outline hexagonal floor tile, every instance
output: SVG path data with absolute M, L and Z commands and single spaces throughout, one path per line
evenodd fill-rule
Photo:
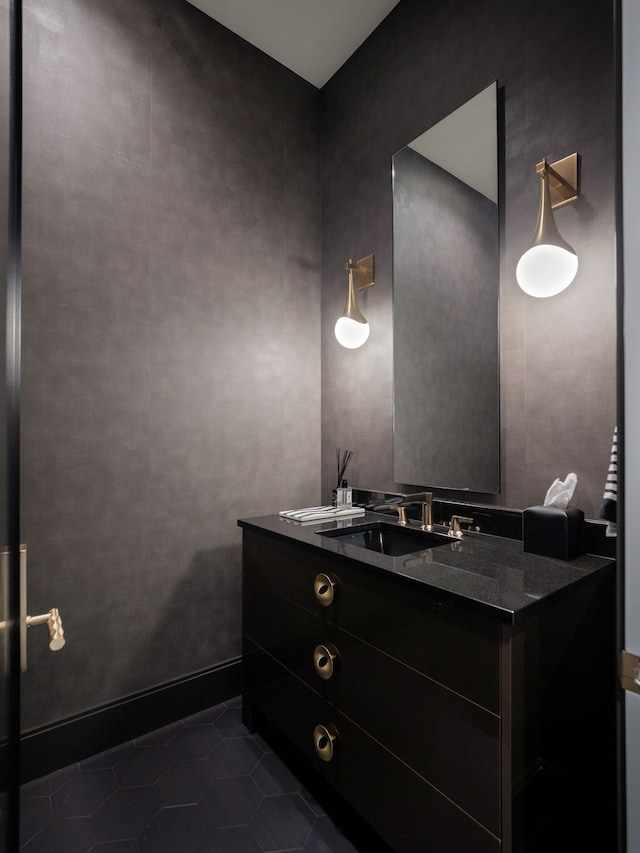
M 101 842 L 133 839 L 140 833 L 159 810 L 160 806 L 154 790 L 149 785 L 140 787 L 120 788 L 95 812 L 92 818 L 96 839 Z
M 267 853 L 286 850 L 290 853 L 352 853 L 356 851 L 260 736 L 250 736 L 241 719 L 240 698 L 229 701 L 110 750 L 25 785 L 22 789 L 21 853 L 136 853 L 156 851 L 167 853 Z
M 80 769 L 78 764 L 74 764 L 29 782 L 21 786 L 20 796 L 29 798 L 45 796 L 50 796 L 70 779 L 77 775 Z
M 249 823 L 249 827 L 264 851 L 279 851 L 287 849 L 303 847 L 316 818 L 298 794 L 267 797 L 261 802 Z
M 241 711 L 239 708 L 234 708 L 230 709 L 226 709 L 220 717 L 215 722 L 215 726 L 224 738 L 241 737 L 246 737 L 250 734 L 242 722 Z
M 146 746 L 160 744 L 166 744 L 175 737 L 178 732 L 183 728 L 183 721 L 178 721 L 148 733 L 136 738 L 134 742 L 136 746 Z
M 89 816 L 112 795 L 119 786 L 113 769 L 82 770 L 61 787 L 51 798 L 53 819 L 73 817 Z
M 302 785 L 299 794 L 317 817 L 323 816 L 327 815 L 322 806 L 318 803 L 309 791 Z
M 206 834 L 207 828 L 203 817 L 198 806 L 179 806 L 162 809 L 138 837 L 138 843 L 141 853 L 190 853 L 195 850 Z
M 134 741 L 129 741 L 85 759 L 81 763 L 82 769 L 96 769 L 113 768 L 134 750 Z
M 212 724 L 183 727 L 168 744 L 171 753 L 176 760 L 182 760 L 205 759 L 218 745 L 222 739 L 216 728 Z
M 340 832 L 329 818 L 325 816 L 317 819 L 304 845 L 304 850 L 308 853 L 327 853 L 328 850 L 332 853 L 358 853 L 357 848 Z
M 52 820 L 51 803 L 49 797 L 38 797 L 36 798 L 21 798 L 20 805 L 20 839 L 22 844 L 26 844 L 30 840 L 49 824 Z
M 165 745 L 140 746 L 135 749 L 115 767 L 116 775 L 120 784 L 124 786 L 151 785 L 164 773 L 173 762 L 173 757 Z
M 262 749 L 253 738 L 235 738 L 222 741 L 206 761 L 214 778 L 221 778 L 233 776 L 248 775 L 257 765 L 263 755 Z
M 231 827 L 211 830 L 203 840 L 197 849 L 196 853 L 262 853 L 261 849 L 250 830 L 246 827 Z
M 195 761 L 177 761 L 158 779 L 154 786 L 161 806 L 174 806 L 192 804 L 197 804 L 210 788 L 214 779 L 205 760 L 197 760 Z
M 265 795 L 272 795 L 292 793 L 298 793 L 301 788 L 300 783 L 277 755 L 270 753 L 261 758 L 259 763 L 252 772 L 251 776 Z
M 227 708 L 225 703 L 220 703 L 190 716 L 184 719 L 183 722 L 184 726 L 211 724 L 215 722 L 224 712 Z
M 91 819 L 86 817 L 53 821 L 29 842 L 21 848 L 21 853 L 61 853 L 90 853 L 95 843 L 95 839 Z
M 247 824 L 264 797 L 249 776 L 240 776 L 215 781 L 200 803 L 206 821 L 211 828 L 227 827 Z

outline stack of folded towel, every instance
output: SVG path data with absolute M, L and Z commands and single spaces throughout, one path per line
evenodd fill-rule
M 606 533 L 606 537 L 613 537 L 617 536 L 617 425 L 614 430 L 608 470 L 602 506 L 598 515 L 599 518 L 604 519 L 608 522 Z
M 331 519 L 337 519 L 349 517 L 356 517 L 364 515 L 364 509 L 359 507 L 335 507 L 327 505 L 294 510 L 284 510 L 279 513 L 280 516 L 291 520 L 302 522 L 321 521 Z

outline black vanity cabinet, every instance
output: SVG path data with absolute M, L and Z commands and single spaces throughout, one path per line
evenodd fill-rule
M 548 752 L 542 717 L 554 706 L 540 695 L 553 688 L 541 672 L 543 619 L 526 620 L 520 628 L 426 585 L 407 585 L 402 579 L 312 547 L 245 526 L 243 545 L 243 705 L 245 721 L 252 729 L 265 720 L 394 851 L 428 851 L 432 853 L 484 853 L 544 849 L 525 843 L 526 811 L 536 807 L 525 794 L 544 770 L 544 752 Z M 566 638 L 558 618 L 550 622 L 556 654 L 562 657 L 576 638 L 575 626 L 584 607 L 593 607 L 594 588 L 584 585 L 569 613 Z M 550 755 L 560 766 L 582 773 L 570 748 L 555 744 Z M 558 717 L 572 727 L 576 717 L 575 696 L 568 694 Z M 546 722 L 557 723 L 557 707 Z M 566 693 L 567 684 L 558 689 L 558 697 Z

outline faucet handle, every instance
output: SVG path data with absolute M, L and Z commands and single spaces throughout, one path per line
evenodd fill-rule
M 460 523 L 465 523 L 470 525 L 473 524 L 473 518 L 465 517 L 458 515 L 452 515 L 451 520 L 451 527 L 448 535 L 454 536 L 458 538 L 462 537 L 463 533 L 460 527 Z

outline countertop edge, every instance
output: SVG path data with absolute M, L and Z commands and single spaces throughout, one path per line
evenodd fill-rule
M 392 569 L 391 564 L 394 558 L 387 558 L 389 565 L 378 565 L 369 552 L 351 547 L 352 553 L 339 552 L 329 537 L 318 537 L 318 529 L 329 529 L 336 526 L 335 521 L 318 522 L 312 525 L 301 525 L 294 522 L 288 522 L 277 515 L 243 518 L 237 520 L 238 526 L 302 548 L 306 550 L 374 573 L 378 576 L 392 577 L 394 582 L 415 589 L 423 589 L 440 598 L 462 604 L 477 612 L 494 615 L 500 622 L 515 626 L 520 625 L 545 607 L 600 577 L 607 575 L 614 570 L 615 560 L 595 555 L 587 555 L 567 562 L 520 553 L 519 559 L 534 566 L 538 564 L 550 572 L 557 568 L 560 572 L 568 566 L 572 568 L 574 576 L 569 582 L 563 583 L 538 597 L 526 595 L 526 600 L 521 600 L 518 606 L 506 606 L 493 601 L 483 600 L 456 589 L 448 588 L 432 581 Z M 486 547 L 504 551 L 518 553 L 513 549 L 523 545 L 516 540 L 503 540 L 499 537 L 482 534 L 468 534 L 470 544 L 484 543 Z M 380 515 L 367 513 L 352 520 L 355 526 L 374 520 L 381 520 Z M 434 560 L 434 566 L 473 575 L 468 569 L 460 569 Z M 478 573 L 477 577 L 488 584 L 497 582 Z M 589 562 L 595 564 L 584 568 L 579 564 Z M 375 554 L 378 560 L 387 556 Z M 519 572 L 515 564 L 512 571 Z

